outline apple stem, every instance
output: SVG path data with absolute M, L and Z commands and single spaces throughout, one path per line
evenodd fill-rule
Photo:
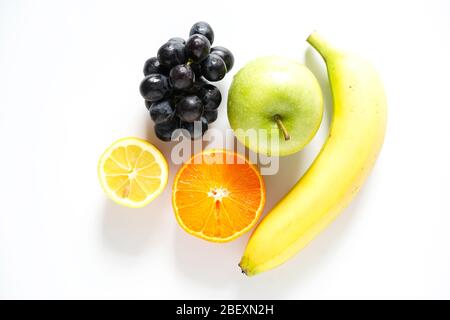
M 286 141 L 290 140 L 290 136 L 279 115 L 275 115 L 274 118 L 280 130 L 283 133 L 285 141 Z

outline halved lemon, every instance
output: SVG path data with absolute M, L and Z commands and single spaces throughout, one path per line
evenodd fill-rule
M 143 207 L 149 203 L 161 193 L 167 184 L 168 176 L 168 166 L 164 157 L 156 147 L 144 140 L 132 137 L 127 137 L 114 142 L 103 154 L 100 158 L 98 166 L 98 172 L 100 183 L 106 193 L 111 199 L 117 203 L 128 207 L 137 208 Z

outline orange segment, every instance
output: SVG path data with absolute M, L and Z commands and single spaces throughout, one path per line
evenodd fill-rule
M 193 235 L 209 241 L 218 242 L 225 242 L 233 240 L 248 231 L 254 226 L 261 214 L 265 203 L 265 188 L 263 180 L 257 168 L 241 155 L 230 151 L 222 150 L 209 150 L 194 156 L 182 167 L 175 178 L 173 190 L 173 205 L 177 220 L 183 229 Z

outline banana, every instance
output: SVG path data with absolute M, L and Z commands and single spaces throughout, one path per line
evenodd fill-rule
M 307 40 L 320 54 L 326 63 L 333 100 L 333 118 L 329 136 L 320 153 L 306 173 L 280 202 L 266 216 L 251 236 L 239 265 L 246 275 L 252 276 L 279 266 L 303 248 L 328 225 L 332 222 L 342 209 L 347 206 L 361 187 L 376 161 L 384 140 L 387 116 L 386 99 L 382 83 L 372 66 L 360 57 L 335 49 L 317 33 L 313 32 Z

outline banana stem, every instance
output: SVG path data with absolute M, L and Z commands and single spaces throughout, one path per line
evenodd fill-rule
M 286 141 L 290 140 L 290 136 L 279 115 L 275 115 L 274 118 L 274 119 L 276 122 L 280 131 L 282 132 L 285 140 Z
M 328 42 L 320 35 L 319 35 L 317 31 L 312 32 L 306 40 L 306 41 L 318 51 L 325 61 L 326 61 L 328 56 L 332 54 L 335 50 L 332 46 L 330 46 Z

